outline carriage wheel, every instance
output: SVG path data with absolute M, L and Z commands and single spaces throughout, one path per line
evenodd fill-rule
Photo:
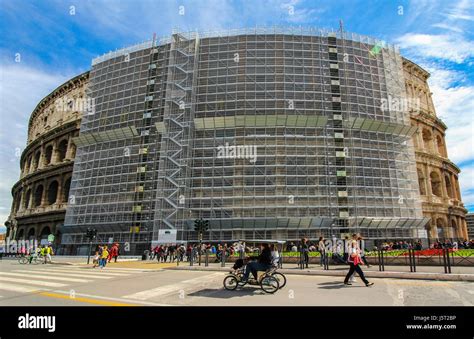
M 232 275 L 226 276 L 223 282 L 225 290 L 230 290 L 230 291 L 234 290 L 239 286 L 239 282 L 236 276 Z
M 284 287 L 286 284 L 286 277 L 282 273 L 276 272 L 272 274 L 273 277 L 277 279 L 279 283 L 279 287 L 280 289 Z
M 278 280 L 274 277 L 270 275 L 263 277 L 260 283 L 261 289 L 267 293 L 272 294 L 276 292 L 279 288 L 279 284 Z

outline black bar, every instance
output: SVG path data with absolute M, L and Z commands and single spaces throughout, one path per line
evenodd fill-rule
M 380 252 L 382 259 L 382 271 L 385 271 L 385 263 L 383 255 L 383 250 L 380 251 Z
M 408 254 L 409 260 L 410 272 L 413 272 L 412 260 L 411 253 L 411 249 L 408 249 L 408 252 L 409 256 Z
M 412 249 L 413 260 L 413 264 L 414 272 L 416 272 L 416 260 L 415 251 L 416 250 Z
M 160 333 L 160 337 L 181 338 L 196 338 L 196 329 L 202 327 L 202 313 L 212 320 L 212 331 L 206 334 L 206 338 L 221 337 L 228 337 L 232 338 L 238 336 L 229 336 L 229 327 L 233 320 L 242 318 L 242 314 L 251 319 L 258 319 L 263 324 L 273 324 L 278 327 L 278 332 L 266 333 L 257 333 L 259 338 L 279 337 L 292 338 L 302 337 L 295 334 L 295 324 L 302 323 L 309 324 L 316 319 L 323 326 L 318 326 L 318 337 L 335 337 L 335 333 L 344 332 L 345 328 L 341 323 L 341 319 L 352 319 L 358 314 L 363 314 L 363 318 L 371 321 L 353 333 L 349 337 L 375 338 L 472 338 L 472 307 L 360 307 L 356 306 L 346 307 L 243 307 L 136 307 L 36 307 L 18 306 L 16 307 L 0 307 L 0 313 L 2 338 L 34 338 L 38 337 L 49 338 L 87 338 L 97 334 L 97 329 L 78 320 L 87 318 L 94 319 L 106 319 L 108 326 L 100 336 L 104 338 L 112 337 L 149 338 L 151 333 Z M 55 330 L 52 334 L 46 329 L 19 329 L 19 317 L 24 317 L 27 313 L 31 316 L 55 316 Z M 428 321 L 428 323 L 456 325 L 455 329 L 444 330 L 407 328 L 407 325 L 417 324 L 423 326 L 427 323 L 422 320 L 414 320 L 414 316 L 448 316 L 456 319 L 440 322 Z M 274 322 L 281 319 L 283 313 L 286 321 Z M 156 319 L 167 326 L 158 326 Z M 182 324 L 182 319 L 186 319 L 186 326 Z
M 89 243 L 88 255 L 87 264 L 88 265 L 89 265 L 91 252 L 92 242 L 91 240 Z
M 444 270 L 446 275 L 448 273 L 446 259 L 445 253 L 445 249 L 443 248 L 442 247 L 443 262 Z
M 449 248 L 446 248 L 446 253 L 447 263 L 448 271 L 451 275 L 451 260 L 450 255 Z

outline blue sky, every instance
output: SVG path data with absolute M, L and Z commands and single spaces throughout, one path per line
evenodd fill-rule
M 252 0 L 245 1 L 205 0 L 196 1 L 104 0 L 32 1 L 0 0 L 0 118 L 0 224 L 6 220 L 11 206 L 11 187 L 19 179 L 19 156 L 25 145 L 29 115 L 39 101 L 62 82 L 90 68 L 91 59 L 109 51 L 150 39 L 155 32 L 159 37 L 169 35 L 173 29 L 206 31 L 261 26 L 300 26 L 338 29 L 339 19 L 343 19 L 345 30 L 371 36 L 400 46 L 402 54 L 431 72 L 430 84 L 438 114 L 448 126 L 447 139 L 449 157 L 463 169 L 460 178 L 463 200 L 470 211 L 474 211 L 474 39 L 474 2 L 467 0 L 431 1 L 427 0 L 407 1 L 390 0 L 370 1 L 329 0 L 325 1 L 275 0 L 264 1 Z

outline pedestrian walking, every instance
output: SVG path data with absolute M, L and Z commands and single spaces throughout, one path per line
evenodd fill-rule
M 309 260 L 309 250 L 308 241 L 306 238 L 302 238 L 300 246 L 300 250 L 302 251 L 303 255 L 303 263 L 301 264 L 305 265 L 306 268 L 308 268 Z
M 109 253 L 108 250 L 108 248 L 105 244 L 102 249 L 102 253 L 100 258 L 100 267 L 101 269 L 105 268 L 107 261 Z
M 43 264 L 46 264 L 47 262 L 46 250 L 46 246 L 43 245 L 41 248 L 40 252 L 43 259 Z
M 324 264 L 326 259 L 326 251 L 324 241 L 324 237 L 321 236 L 319 239 L 318 244 L 318 250 L 320 253 L 320 264 L 321 268 Z
M 97 267 L 99 265 L 100 255 L 99 257 L 99 253 L 100 252 L 96 251 L 94 256 L 93 259 L 93 268 Z
M 373 285 L 373 283 L 369 282 L 365 277 L 363 272 L 360 266 L 362 260 L 360 256 L 360 249 L 358 245 L 357 239 L 357 235 L 353 233 L 353 239 L 351 243 L 349 248 L 348 261 L 350 268 L 345 278 L 344 283 L 346 285 L 353 285 L 348 281 L 355 271 L 365 284 L 368 287 Z
M 52 255 L 54 255 L 54 253 L 51 245 L 48 245 L 46 249 L 46 257 L 45 262 L 49 261 L 49 263 L 52 263 Z
M 114 244 L 113 244 L 109 252 L 108 260 L 109 264 L 113 258 L 115 263 L 116 261 L 117 263 L 118 251 L 118 244 L 116 243 Z

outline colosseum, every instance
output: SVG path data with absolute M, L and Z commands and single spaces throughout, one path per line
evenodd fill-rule
M 21 239 L 45 241 L 50 234 L 55 235 L 55 244 L 60 238 L 60 228 L 64 221 L 76 149 L 72 139 L 79 134 L 80 123 L 82 114 L 80 106 L 74 104 L 85 98 L 89 75 L 88 71 L 67 81 L 41 100 L 33 111 L 29 120 L 27 145 L 22 153 L 20 161 L 21 170 L 20 179 L 12 188 L 13 201 L 10 215 L 7 222 L 7 238 Z
M 155 216 L 154 208 L 156 196 L 154 192 L 157 188 L 155 173 L 163 173 L 160 171 L 148 171 L 145 165 L 137 168 L 137 163 L 141 162 L 151 165 L 150 168 L 158 164 L 159 148 L 167 149 L 164 141 L 170 137 L 160 137 L 169 132 L 158 112 L 175 111 L 176 109 L 168 106 L 178 103 L 181 110 L 181 103 L 169 96 L 183 91 L 190 97 L 202 90 L 199 86 L 204 84 L 203 88 L 213 81 L 222 81 L 217 78 L 217 71 L 211 69 L 211 56 L 218 48 L 222 48 L 219 55 L 225 67 L 218 63 L 219 74 L 229 74 L 233 66 L 229 60 L 236 60 L 233 48 L 242 45 L 243 40 L 247 50 L 238 51 L 253 62 L 253 67 L 239 67 L 238 74 L 251 71 L 245 75 L 253 79 L 252 82 L 247 81 L 247 77 L 239 75 L 239 79 L 247 83 L 243 91 L 253 88 L 256 93 L 265 99 L 268 93 L 264 91 L 261 94 L 256 82 L 269 83 L 264 85 L 282 90 L 292 87 L 285 82 L 288 77 L 268 73 L 263 75 L 251 74 L 258 71 L 258 55 L 262 60 L 267 58 L 269 64 L 282 72 L 286 72 L 291 68 L 295 74 L 288 78 L 303 79 L 302 74 L 313 68 L 314 77 L 311 76 L 307 88 L 325 88 L 323 99 L 313 99 L 322 101 L 320 103 L 306 103 L 307 111 L 322 109 L 324 111 L 324 119 L 316 119 L 313 127 L 321 129 L 322 133 L 319 135 L 328 140 L 321 143 L 318 141 L 313 145 L 308 143 L 308 149 L 320 147 L 322 149 L 328 145 L 333 145 L 331 149 L 333 152 L 336 149 L 335 155 L 327 156 L 329 148 L 316 155 L 328 158 L 321 163 L 332 164 L 326 160 L 334 158 L 337 164 L 339 156 L 347 159 L 344 160 L 348 170 L 337 170 L 336 172 L 317 169 L 322 172 L 316 173 L 316 176 L 326 175 L 328 178 L 319 179 L 319 186 L 327 186 L 327 201 L 335 201 L 335 204 L 328 202 L 326 206 L 315 204 L 318 209 L 307 209 L 294 210 L 291 215 L 294 218 L 303 216 L 297 213 L 311 213 L 320 226 L 329 228 L 335 225 L 329 219 L 336 215 L 342 220 L 341 227 L 347 227 L 348 216 L 358 208 L 359 211 L 373 211 L 373 216 L 384 216 L 384 203 L 398 213 L 394 216 L 398 217 L 397 223 L 392 224 L 392 221 L 386 223 L 398 228 L 398 221 L 407 224 L 409 219 L 405 219 L 415 216 L 412 221 L 418 225 L 426 225 L 423 232 L 417 234 L 416 237 L 428 239 L 431 242 L 437 239 L 467 239 L 466 209 L 464 208 L 458 183 L 459 168 L 449 160 L 445 142 L 446 125 L 436 115 L 427 80 L 430 74 L 419 66 L 396 53 L 392 60 L 400 60 L 399 86 L 406 91 L 402 97 L 406 95 L 410 106 L 407 109 L 409 112 L 407 116 L 411 126 L 385 126 L 383 122 L 374 125 L 370 117 L 361 119 L 360 125 L 367 125 L 367 131 L 355 131 L 355 135 L 363 135 L 356 138 L 346 136 L 351 135 L 351 130 L 356 125 L 352 121 L 350 127 L 337 121 L 355 114 L 340 99 L 358 100 L 353 98 L 355 93 L 363 99 L 355 107 L 367 106 L 371 112 L 380 111 L 380 107 L 376 107 L 376 100 L 365 99 L 361 89 L 367 90 L 365 86 L 373 86 L 370 89 L 379 94 L 387 88 L 383 86 L 394 86 L 393 83 L 371 80 L 371 71 L 389 74 L 391 65 L 372 60 L 369 55 L 362 55 L 363 52 L 367 53 L 365 42 L 355 42 L 348 39 L 336 39 L 334 35 L 321 36 L 320 37 L 288 35 L 288 34 L 260 35 L 244 35 L 232 38 L 231 37 L 212 37 L 208 39 L 200 39 L 201 47 L 197 41 L 173 34 L 174 44 L 167 44 L 154 48 L 148 44 L 129 47 L 121 55 L 120 51 L 112 53 L 112 57 L 106 56 L 96 59 L 90 78 L 95 77 L 96 88 L 92 91 L 100 99 L 105 96 L 109 102 L 117 101 L 103 109 L 105 113 L 81 122 L 81 112 L 77 110 L 55 110 L 54 103 L 61 98 L 67 98 L 66 101 L 84 98 L 89 81 L 89 72 L 80 75 L 62 85 L 41 101 L 33 112 L 29 123 L 28 144 L 21 158 L 21 178 L 12 188 L 13 200 L 11 214 L 8 221 L 8 234 L 10 238 L 21 239 L 43 239 L 50 234 L 54 234 L 58 242 L 62 234 L 76 148 L 72 138 L 79 136 L 76 140 L 85 153 L 84 161 L 89 161 L 89 164 L 85 162 L 80 173 L 74 172 L 77 180 L 86 185 L 76 188 L 79 203 L 68 209 L 67 213 L 70 217 L 70 225 L 75 226 L 74 232 L 68 234 L 64 243 L 70 247 L 84 247 L 85 244 L 82 232 L 89 222 L 91 225 L 104 228 L 104 239 L 111 239 L 121 242 L 132 238 L 132 230 L 139 227 L 135 225 L 148 225 L 144 228 L 148 234 L 136 241 L 147 242 L 146 248 L 156 232 L 152 221 L 161 213 L 169 212 L 170 215 L 181 215 L 192 221 L 194 217 L 203 216 L 208 218 L 216 215 L 216 211 L 223 212 L 215 219 L 224 219 L 229 209 L 224 209 L 223 204 L 216 204 L 207 211 L 207 201 L 199 203 L 201 210 L 188 211 L 190 216 L 192 213 L 200 213 L 189 219 L 179 206 L 181 202 L 173 203 L 165 199 L 169 211 L 164 208 L 158 208 Z M 361 168 L 375 156 L 387 156 L 378 146 L 372 145 L 373 149 L 357 149 L 355 151 L 367 160 L 349 165 L 352 157 L 346 157 L 347 147 L 338 151 L 337 146 L 344 145 L 342 139 L 347 138 L 347 140 L 367 138 L 364 134 L 372 133 L 373 138 L 380 138 L 379 142 L 384 143 L 389 139 L 376 134 L 383 129 L 382 134 L 391 130 L 390 152 L 398 148 L 392 142 L 401 136 L 391 132 L 404 130 L 409 139 L 412 134 L 412 144 L 403 142 L 400 146 L 401 152 L 399 154 L 404 160 L 397 159 L 396 161 L 404 162 L 411 161 L 414 175 L 408 179 L 415 182 L 416 190 L 406 189 L 400 177 L 391 183 L 396 183 L 397 187 L 381 186 L 379 200 L 382 205 L 370 202 L 374 197 L 367 193 L 373 187 L 378 185 L 378 179 L 392 175 L 393 168 L 380 169 L 380 178 L 367 180 L 350 178 L 350 173 L 356 169 L 358 177 L 367 170 Z M 198 112 L 205 104 L 196 105 L 196 108 L 182 104 L 185 111 L 196 109 L 196 112 L 202 114 L 194 123 L 203 123 L 197 127 L 196 139 L 203 138 L 203 144 L 210 152 L 215 144 L 204 144 L 205 133 L 210 133 L 220 128 L 217 125 L 205 126 L 205 123 L 212 119 L 212 115 L 224 107 L 236 108 L 239 105 L 230 103 L 223 93 L 219 103 L 210 104 L 214 108 L 207 112 Z M 121 197 L 121 192 L 109 192 L 109 197 L 105 196 L 89 197 L 90 192 L 96 192 L 99 173 L 107 173 L 111 182 L 119 181 L 128 185 Z M 141 115 L 128 109 L 122 111 L 118 108 L 125 101 L 132 103 L 138 107 L 137 101 L 144 107 L 146 106 L 146 112 L 143 111 L 143 119 L 136 118 Z M 310 182 L 290 175 L 284 181 L 281 176 L 276 178 L 276 186 L 288 185 L 303 185 L 302 182 Z M 129 173 L 126 175 L 116 175 L 122 173 L 119 165 L 125 155 L 117 151 L 118 147 L 138 152 L 127 156 L 127 166 L 123 166 Z M 275 186 L 275 183 L 267 183 L 265 179 L 263 184 L 257 183 L 261 174 L 252 171 L 251 176 L 254 177 L 249 185 L 256 187 L 256 192 L 260 189 L 257 185 Z M 110 157 L 110 154 L 117 154 L 113 157 L 114 163 L 110 162 L 107 171 L 98 165 L 100 160 L 104 164 L 106 160 L 99 157 L 105 156 Z M 123 77 L 123 82 L 133 79 L 140 88 L 131 89 L 119 82 L 118 74 Z M 365 83 L 359 88 L 360 79 L 351 79 L 348 81 L 342 74 L 357 74 L 364 78 Z M 360 183 L 368 190 L 364 191 L 362 199 L 367 205 L 356 206 L 361 195 L 357 186 Z M 249 45 L 273 46 L 265 52 L 249 50 Z M 232 194 L 222 193 L 225 189 L 232 188 L 232 185 L 222 184 L 221 191 L 223 200 L 232 198 Z M 205 183 L 209 176 L 201 173 L 194 176 L 203 182 L 201 184 L 204 188 L 210 187 Z M 119 227 L 107 222 L 107 215 L 123 218 L 116 222 Z M 269 98 L 263 109 L 271 108 L 288 109 L 284 106 L 275 106 Z M 301 68 L 295 55 L 305 56 L 304 62 L 310 66 Z M 297 137 L 309 140 L 316 133 L 308 128 L 304 133 L 310 134 Z M 263 214 L 260 216 L 249 210 L 248 215 L 257 218 L 268 214 L 263 207 L 258 212 Z M 233 174 L 233 186 L 242 181 L 236 177 L 244 174 L 236 171 Z M 215 92 L 203 94 L 199 100 L 205 101 L 212 96 L 217 97 Z M 105 153 L 102 146 L 95 146 L 104 142 L 109 142 L 111 149 Z M 107 208 L 116 208 L 120 203 L 121 213 L 110 212 Z M 361 216 L 351 214 L 351 216 L 361 219 L 362 224 L 367 222 L 364 214 Z M 293 48 L 289 53 L 295 57 L 287 57 L 285 49 L 287 45 Z M 410 199 L 410 205 L 401 206 L 399 200 Z M 387 116 L 379 117 L 381 121 L 391 121 L 396 118 Z M 131 100 L 120 96 L 119 90 L 124 91 L 124 96 L 127 90 Z M 310 90 L 304 89 L 305 97 L 315 97 Z M 350 61 L 350 65 L 344 65 L 347 62 L 346 57 L 352 53 L 355 55 Z M 263 173 L 275 174 L 271 168 L 265 168 Z M 104 139 L 110 127 L 110 135 L 116 139 Z M 137 132 L 135 127 L 143 125 L 146 130 Z M 195 150 L 195 156 L 200 154 L 204 159 L 204 151 Z M 372 43 L 373 50 L 379 53 L 380 47 Z M 182 44 L 184 52 L 172 49 Z M 241 85 L 231 84 L 235 91 L 239 91 Z M 408 193 L 405 198 L 399 195 L 405 188 Z M 318 213 L 328 213 L 325 222 Z M 197 202 L 200 199 L 204 200 L 205 194 L 194 197 Z M 282 209 L 285 216 L 290 216 L 287 207 Z M 331 174 L 336 180 L 337 185 L 328 179 Z M 129 67 L 129 60 L 133 60 L 135 68 Z M 198 73 L 197 80 L 192 79 L 193 72 Z M 102 204 L 110 197 L 112 204 Z M 274 81 L 281 81 L 282 85 L 275 86 Z M 139 179 L 150 182 L 144 186 Z M 89 198 L 96 202 L 94 205 L 89 204 Z M 168 81 L 164 75 L 173 76 Z M 179 185 L 169 178 L 169 183 Z M 169 60 L 173 52 L 175 60 Z M 295 128 L 301 128 L 301 125 L 289 126 Z M 283 133 L 277 129 L 271 133 Z M 141 202 L 145 202 L 144 195 L 148 201 L 142 206 Z M 293 89 L 285 94 L 286 99 Z M 255 206 L 249 205 L 249 209 L 256 209 Z M 309 171 L 314 164 L 307 165 Z M 283 65 L 290 66 L 283 71 Z M 107 114 L 121 114 L 108 117 Z M 181 147 L 181 140 L 175 144 Z M 222 175 L 217 169 L 215 175 Z M 406 170 L 409 177 L 412 170 Z M 180 78 L 185 72 L 185 80 Z M 365 142 L 370 145 L 370 137 Z M 204 160 L 196 158 L 200 164 Z M 153 99 L 155 93 L 159 100 Z M 129 178 L 126 183 L 122 177 Z M 314 86 L 315 82 L 323 87 Z M 256 119 L 253 127 L 262 127 L 256 125 Z M 296 237 L 303 233 L 294 233 Z M 187 85 L 180 85 L 179 80 Z M 112 88 L 110 84 L 119 85 Z M 316 187 L 315 180 L 311 186 Z M 151 190 L 144 193 L 142 189 Z M 325 78 L 324 82 L 317 77 Z M 380 183 L 391 181 L 380 180 Z M 355 208 L 350 207 L 353 201 Z M 109 211 L 101 214 L 98 211 Z M 192 67 L 198 67 L 197 72 Z M 375 130 L 369 130 L 376 125 Z M 335 133 L 331 139 L 330 133 Z M 384 221 L 378 221 L 380 226 Z M 227 232 L 231 238 L 232 232 Z M 143 104 L 143 97 L 147 105 Z M 408 148 L 414 146 L 410 152 Z M 345 186 L 343 190 L 338 186 Z M 144 209 L 143 206 L 152 206 Z M 301 108 L 295 103 L 296 108 Z M 117 193 L 117 198 L 112 193 Z M 177 60 L 183 63 L 181 66 Z M 96 211 L 91 214 L 88 211 Z M 373 68 L 367 67 L 366 63 Z M 282 160 L 289 167 L 285 160 Z
M 445 139 L 445 133 L 447 126 L 437 117 L 430 90 L 427 81 L 430 75 L 427 71 L 405 58 L 403 63 L 406 89 L 407 95 L 412 98 L 419 98 L 419 108 L 411 110 L 411 124 L 417 127 L 417 131 L 413 138 L 414 143 L 418 178 L 423 214 L 431 220 L 427 227 L 429 239 L 457 238 L 468 239 L 466 219 L 465 217 L 467 212 L 462 202 L 461 193 L 458 178 L 460 170 L 454 163 L 449 160 Z

